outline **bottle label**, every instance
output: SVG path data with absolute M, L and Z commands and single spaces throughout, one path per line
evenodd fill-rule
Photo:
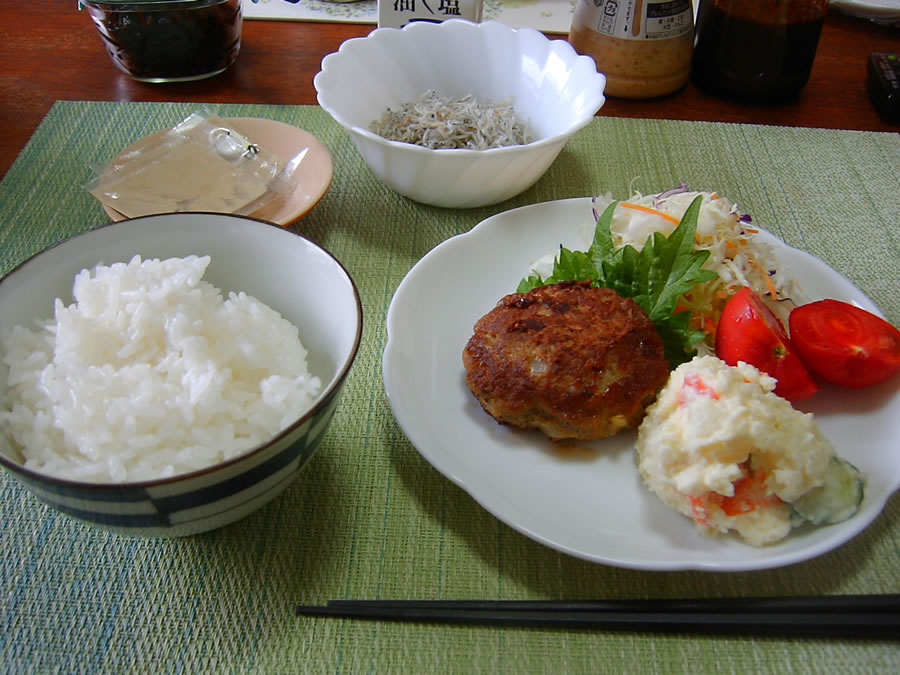
M 623 39 L 644 40 L 653 40 L 668 39 L 682 35 L 693 29 L 693 12 L 691 0 L 667 0 L 655 2 L 648 0 L 581 0 L 576 16 L 579 23 L 600 33 Z
M 410 23 L 420 21 L 436 23 L 451 19 L 461 18 L 476 22 L 481 22 L 483 14 L 483 0 L 377 0 L 377 26 L 400 28 Z

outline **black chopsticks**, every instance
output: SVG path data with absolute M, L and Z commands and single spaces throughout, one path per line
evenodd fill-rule
M 872 595 L 803 596 L 787 597 L 571 601 L 392 600 L 332 600 L 323 606 L 300 605 L 295 609 L 298 615 L 378 620 L 479 625 L 512 625 L 538 627 L 646 632 L 780 635 L 888 639 L 900 639 L 900 594 Z

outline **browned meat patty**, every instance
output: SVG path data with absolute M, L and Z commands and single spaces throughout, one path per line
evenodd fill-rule
M 513 293 L 503 298 L 496 307 L 478 321 L 463 353 L 468 385 L 486 412 L 501 423 L 540 430 L 552 439 L 592 440 L 610 436 L 624 429 L 638 427 L 647 408 L 668 378 L 669 368 L 663 354 L 663 342 L 647 314 L 633 300 L 620 297 L 614 290 L 590 287 L 589 282 L 562 282 L 533 289 L 528 294 Z

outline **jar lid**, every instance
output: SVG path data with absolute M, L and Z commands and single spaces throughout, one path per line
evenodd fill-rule
M 118 9 L 139 10 L 147 8 L 150 5 L 166 5 L 166 7 L 159 9 L 177 8 L 180 6 L 202 6 L 206 5 L 210 6 L 224 3 L 230 0 L 78 0 L 78 7 L 80 11 L 84 6 L 96 9 Z

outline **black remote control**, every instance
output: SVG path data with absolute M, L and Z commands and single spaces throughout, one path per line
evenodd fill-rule
M 900 124 L 900 53 L 882 52 L 871 52 L 868 61 L 868 87 L 870 96 L 879 113 L 889 122 Z

